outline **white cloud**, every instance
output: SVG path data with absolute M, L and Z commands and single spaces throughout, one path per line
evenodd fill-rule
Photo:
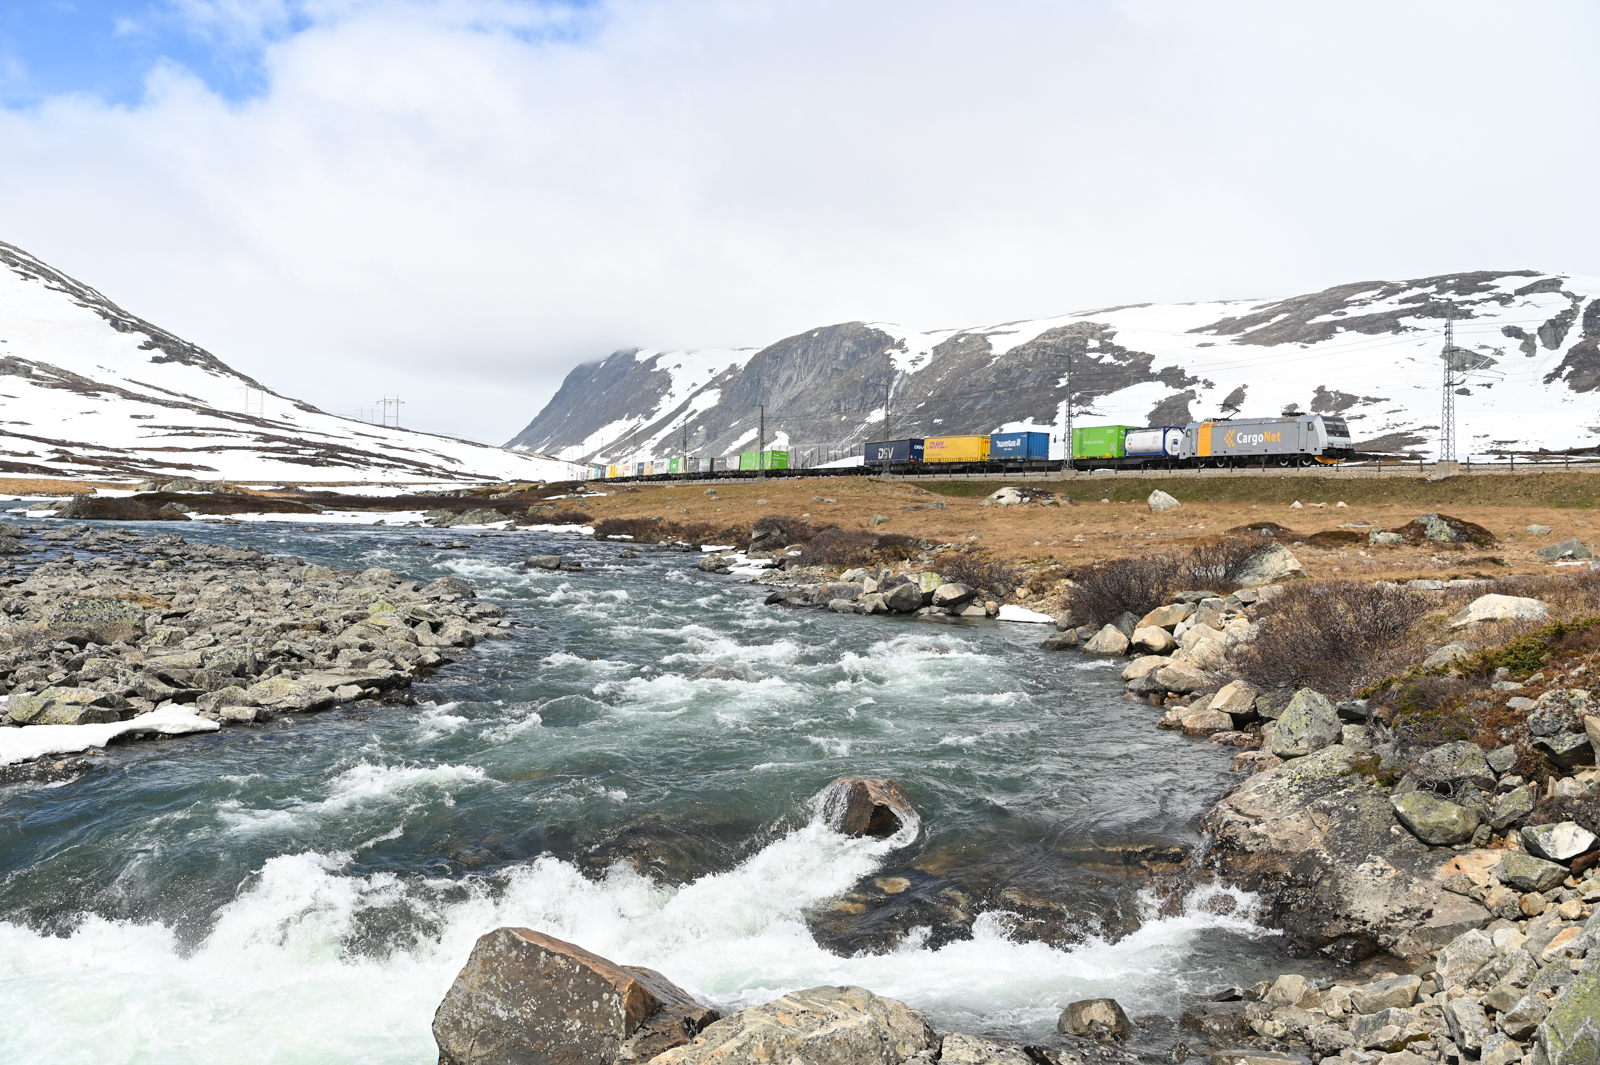
M 837 319 L 893 320 L 924 329 L 1041 316 L 1095 305 L 1281 294 L 1346 281 L 1480 267 L 1599 270 L 1600 224 L 1584 203 L 1597 158 L 1585 124 L 1600 94 L 1584 51 L 1600 19 L 1592 5 L 1173 3 L 772 2 L 617 0 L 586 11 L 515 3 L 184 2 L 195 25 L 233 41 L 263 39 L 268 92 L 233 104 L 171 65 L 153 70 L 145 100 L 130 108 L 65 96 L 25 112 L 0 112 L 0 234 L 274 385 L 342 413 L 398 389 L 416 425 L 500 441 L 520 428 L 572 364 L 622 346 L 751 346 Z

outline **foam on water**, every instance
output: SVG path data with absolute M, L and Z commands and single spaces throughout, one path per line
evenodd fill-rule
M 1022 1031 L 1047 1026 L 1065 1002 L 1091 994 L 1115 994 L 1132 1011 L 1170 1006 L 1187 979 L 1204 985 L 1206 974 L 1185 976 L 1192 943 L 1202 935 L 1258 936 L 1251 896 L 1216 888 L 1196 890 L 1178 916 L 1158 917 L 1151 901 L 1143 928 L 1115 944 L 1093 939 L 1069 951 L 1008 939 L 1002 914 L 980 918 L 972 939 L 931 951 L 912 940 L 892 953 L 844 958 L 818 948 L 804 924 L 804 911 L 848 889 L 920 830 L 913 822 L 890 840 L 849 839 L 830 829 L 819 814 L 732 869 L 675 889 L 655 885 L 621 864 L 595 880 L 555 857 L 536 858 L 493 880 L 457 882 L 346 873 L 347 854 L 302 853 L 271 858 L 217 918 L 197 948 L 184 950 L 174 927 L 89 917 L 67 938 L 42 936 L 14 924 L 0 924 L 0 1040 L 12 1062 L 304 1062 L 425 1063 L 434 1060 L 428 1020 L 478 934 L 505 924 L 535 927 L 625 963 L 649 965 L 726 1009 L 761 1002 L 796 988 L 829 984 L 861 984 L 929 1011 L 940 1026 Z M 372 948 L 364 931 L 378 919 L 429 931 Z M 1215 901 L 1229 893 L 1233 912 L 1218 916 Z M 357 778 L 345 786 L 347 795 L 370 790 Z

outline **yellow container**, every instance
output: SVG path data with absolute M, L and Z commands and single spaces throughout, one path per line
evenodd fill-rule
M 607 467 L 607 477 L 615 479 L 618 475 L 618 468 L 616 464 L 609 464 Z
M 959 436 L 929 437 L 924 440 L 924 461 L 929 463 L 946 462 L 976 462 L 988 460 L 990 448 L 990 437 L 986 435 L 961 435 Z

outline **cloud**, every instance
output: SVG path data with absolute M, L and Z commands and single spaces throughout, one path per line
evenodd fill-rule
M 1582 203 L 1597 157 L 1583 122 L 1600 94 L 1582 49 L 1600 21 L 1591 5 L 1050 3 L 632 0 L 586 4 L 183 1 L 195 29 L 256 56 L 265 75 L 258 95 L 230 100 L 175 62 L 154 65 L 138 102 L 116 106 L 75 94 L 0 113 L 0 234 L 278 387 L 341 413 L 400 390 L 417 425 L 500 441 L 517 431 L 573 364 L 622 346 L 757 345 L 831 320 L 890 319 L 921 327 L 968 325 L 1116 303 L 1284 294 L 1361 278 L 1524 266 L 1594 272 L 1599 224 Z

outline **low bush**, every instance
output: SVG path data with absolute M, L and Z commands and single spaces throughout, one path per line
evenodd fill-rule
M 1559 622 L 1516 637 L 1503 645 L 1481 651 L 1460 665 L 1463 672 L 1485 678 L 1504 667 L 1513 676 L 1524 677 L 1540 670 L 1553 653 L 1565 655 L 1581 654 L 1600 648 L 1600 617 L 1591 617 L 1569 622 Z
M 913 557 L 919 549 L 916 538 L 896 533 L 874 533 L 864 530 L 850 530 L 833 527 L 820 530 L 804 543 L 800 559 L 802 565 L 817 566 L 852 567 L 903 560 Z
M 1239 587 L 1236 578 L 1248 562 L 1263 550 L 1263 545 L 1246 537 L 1228 537 L 1184 551 L 1103 561 L 1078 571 L 1066 600 L 1073 618 L 1080 624 L 1105 625 L 1125 611 L 1141 616 L 1171 601 L 1174 592 L 1188 590 L 1210 590 L 1224 596 Z
M 979 552 L 947 552 L 935 558 L 933 562 L 934 567 L 945 581 L 962 584 L 975 589 L 1004 597 L 1012 596 L 1021 581 L 1021 575 L 1018 571 L 999 562 L 989 559 Z
M 571 510 L 563 511 L 539 512 L 521 517 L 519 521 L 525 524 L 582 525 L 588 525 L 595 522 L 593 516 L 581 511 Z
M 1309 536 L 1305 542 L 1313 547 L 1335 547 L 1356 545 L 1365 542 L 1368 538 L 1352 530 L 1335 529 L 1320 531 Z
M 769 515 L 761 518 L 751 528 L 751 537 L 757 539 L 764 550 L 806 543 L 814 537 L 820 530 L 805 519 L 779 515 Z
M 1415 626 L 1437 604 L 1425 594 L 1396 586 L 1355 581 L 1289 583 L 1279 595 L 1256 610 L 1261 633 L 1238 660 L 1239 676 L 1254 686 L 1269 689 L 1311 687 L 1333 698 L 1345 698 L 1385 677 L 1396 674 L 1414 662 L 1423 642 Z
M 672 539 L 675 530 L 672 524 L 661 518 L 614 517 L 602 519 L 594 524 L 594 535 L 597 540 L 613 538 L 626 538 L 643 541 L 658 542 L 665 539 Z

